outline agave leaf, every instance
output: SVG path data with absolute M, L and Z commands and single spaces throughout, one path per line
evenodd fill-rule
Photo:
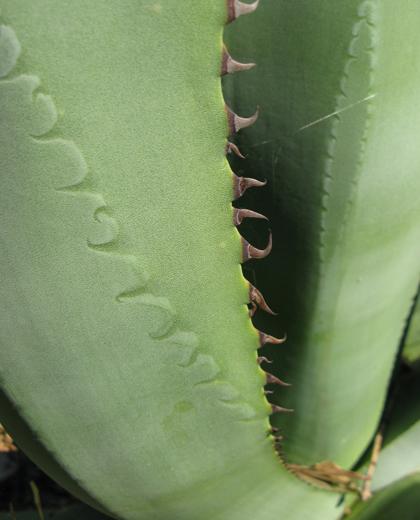
M 397 518 L 400 520 L 417 520 L 420 515 L 420 503 L 419 499 L 420 487 L 420 473 L 417 473 L 405 479 L 404 479 L 390 487 L 383 490 L 374 495 L 368 502 L 359 502 L 353 509 L 350 515 L 345 517 L 348 520 L 393 520 Z
M 104 2 L 100 0 L 53 3 L 49 0 L 1 0 L 3 24 L 0 41 L 3 77 L 0 82 L 2 182 L 1 199 L 1 322 L 0 381 L 3 391 L 0 419 L 18 443 L 52 476 L 92 505 L 125 519 L 274 519 L 297 520 L 315 511 L 313 519 L 336 519 L 336 494 L 315 491 L 295 478 L 278 462 L 267 418 L 272 410 L 262 392 L 267 378 L 256 362 L 259 337 L 248 318 L 249 286 L 241 276 L 242 245 L 232 219 L 233 180 L 224 153 L 229 127 L 221 93 L 222 31 L 227 18 L 225 1 Z
M 404 360 L 409 366 L 418 371 L 420 368 L 420 299 L 418 299 L 413 311 L 413 313 L 409 325 L 403 348 L 402 356 Z
M 297 0 L 262 3 L 251 22 L 245 17 L 227 30 L 225 41 L 231 55 L 242 62 L 253 60 L 259 65 L 243 78 L 226 77 L 224 85 L 227 100 L 235 111 L 241 113 L 258 102 L 260 106 L 259 122 L 235 141 L 248 160 L 240 163 L 245 175 L 266 177 L 272 190 L 253 194 L 249 207 L 269 216 L 274 238 L 273 253 L 247 272 L 278 317 L 256 316 L 256 322 L 276 335 L 287 333 L 288 339 L 283 349 L 268 350 L 263 354 L 274 360 L 272 372 L 293 385 L 293 390 L 278 388 L 274 402 L 296 409 L 294 414 L 274 417 L 273 425 L 285 428 L 285 459 L 305 465 L 331 459 L 343 467 L 351 467 L 371 441 L 380 417 L 394 361 L 419 279 L 418 261 L 420 253 L 420 154 L 417 140 L 420 130 L 420 35 L 418 29 L 420 3 L 410 0 L 397 3 L 367 1 L 349 2 Z M 234 169 L 241 159 L 234 159 Z
M 372 480 L 370 484 L 370 490 L 374 492 L 390 485 L 412 473 L 420 470 L 420 404 L 419 400 L 420 390 L 420 380 L 418 374 L 413 374 L 400 378 L 395 388 L 397 392 L 396 396 L 391 398 L 392 406 L 390 413 L 385 412 L 383 442 L 375 466 Z M 357 469 L 360 473 L 365 473 L 369 462 L 367 455 Z
M 420 433 L 420 413 L 418 419 L 414 424 L 380 452 L 377 465 L 375 469 L 374 479 L 371 486 L 372 491 L 385 487 L 415 471 L 420 471 L 420 449 L 419 445 Z

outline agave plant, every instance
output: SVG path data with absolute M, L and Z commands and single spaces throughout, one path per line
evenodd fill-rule
M 420 235 L 420 47 L 418 2 L 280 0 L 249 4 L 234 0 L 72 0 L 1 0 L 0 81 L 2 182 L 1 197 L 1 285 L 0 420 L 17 444 L 45 471 L 82 500 L 105 515 L 123 519 L 236 520 L 338 520 L 344 513 L 361 520 L 395 516 L 408 519 L 419 516 L 420 418 L 414 340 L 406 341 L 413 369 L 399 370 L 399 349 L 403 338 L 418 338 L 418 319 L 404 335 L 419 283 Z M 87 519 L 98 518 L 98 513 L 88 508 L 76 512 Z M 372 479 L 371 444 L 375 438 L 373 454 L 380 457 Z M 242 157 L 225 158 L 232 150 Z

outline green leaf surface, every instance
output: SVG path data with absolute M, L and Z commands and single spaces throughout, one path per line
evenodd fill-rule
M 368 501 L 363 503 L 361 502 L 354 507 L 351 514 L 345 520 L 394 520 L 397 518 L 400 520 L 417 520 L 420 516 L 420 503 L 419 499 L 420 489 L 420 473 L 417 473 L 376 494 Z
M 47 0 L 2 0 L 0 111 L 0 155 L 2 159 L 0 284 L 1 312 L 0 384 L 4 391 L 0 419 L 15 439 L 49 474 L 88 502 L 123 519 L 272 519 L 297 520 L 310 514 L 316 520 L 335 519 L 340 514 L 335 493 L 318 492 L 295 479 L 278 461 L 269 432 L 268 414 L 272 411 L 263 395 L 264 375 L 256 363 L 258 336 L 248 317 L 249 288 L 241 274 L 242 244 L 233 223 L 231 200 L 233 196 L 232 175 L 224 154 L 228 125 L 221 92 L 222 29 L 226 20 L 225 2 L 104 0 L 62 2 Z
M 385 428 L 382 445 L 374 471 L 370 487 L 371 491 L 376 491 L 389 486 L 410 474 L 420 470 L 420 379 L 418 374 L 411 374 L 402 378 L 397 385 L 398 390 Z M 370 458 L 368 453 L 357 471 L 365 474 Z
M 402 356 L 404 360 L 407 364 L 418 372 L 420 369 L 420 299 L 418 299 L 413 312 L 409 325 L 403 349 Z
M 270 367 L 277 376 L 293 385 L 292 389 L 278 389 L 274 402 L 295 409 L 294 413 L 273 418 L 275 427 L 285 427 L 285 459 L 300 464 L 311 464 L 331 459 L 343 467 L 351 467 L 365 450 L 377 428 L 397 350 L 418 284 L 420 248 L 420 151 L 417 140 L 420 133 L 420 34 L 418 30 L 420 4 L 414 0 L 396 3 L 375 1 L 341 2 L 330 0 L 281 0 L 277 2 L 262 2 L 253 19 L 244 17 L 226 30 L 225 40 L 229 53 L 240 62 L 256 61 L 258 67 L 245 76 L 233 75 L 224 81 L 227 103 L 240 115 L 247 115 L 257 103 L 260 107 L 259 122 L 235 140 L 247 161 L 234 158 L 231 163 L 249 176 L 269 179 L 266 191 L 250 195 L 246 204 L 269 217 L 274 239 L 273 252 L 261 262 L 249 267 L 246 273 L 280 317 L 256 316 L 257 324 L 278 336 L 286 331 L 288 339 L 281 349 L 266 348 L 266 355 L 275 361 Z

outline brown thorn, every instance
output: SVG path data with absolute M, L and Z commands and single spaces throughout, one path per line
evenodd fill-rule
M 234 113 L 230 108 L 225 105 L 225 109 L 227 113 L 228 117 L 229 131 L 229 135 L 233 135 L 243 128 L 245 128 L 253 124 L 256 120 L 258 116 L 258 112 L 259 106 L 254 113 L 254 115 L 248 118 L 243 118 Z
M 269 241 L 267 247 L 263 250 L 258 249 L 253 246 L 242 237 L 243 253 L 243 264 L 250 259 L 254 258 L 259 259 L 266 257 L 271 251 L 272 247 L 272 235 L 271 230 L 269 230 L 270 234 L 269 237 Z
M 243 195 L 246 189 L 250 187 L 260 187 L 266 185 L 267 181 L 262 182 L 252 178 L 243 177 L 239 177 L 233 174 L 234 186 L 234 200 L 236 200 Z
M 265 301 L 264 298 L 259 290 L 255 288 L 252 284 L 248 284 L 250 285 L 250 300 L 255 302 L 260 308 L 269 313 L 273 315 L 277 315 L 279 314 L 273 312 L 268 306 Z
M 270 428 L 270 429 L 273 434 L 275 434 L 279 432 L 284 431 L 284 428 L 280 429 L 273 427 Z
M 250 63 L 244 64 L 232 59 L 226 48 L 224 44 L 223 46 L 222 69 L 221 75 L 223 76 L 230 73 L 239 72 L 245 71 L 256 66 L 256 63 Z
M 266 385 L 271 383 L 283 386 L 293 386 L 290 384 L 284 383 L 284 382 L 280 380 L 276 377 L 269 373 L 265 372 L 267 381 Z
M 237 156 L 238 155 L 241 158 L 245 159 L 245 158 L 240 152 L 237 146 L 234 144 L 228 141 L 226 145 L 226 154 L 231 153 L 233 150 Z
M 281 436 L 277 436 L 279 437 L 274 437 L 274 441 L 277 443 L 278 442 L 280 442 L 285 439 Z
M 274 413 L 283 412 L 292 412 L 295 410 L 291 409 L 287 409 L 270 403 L 270 405 L 273 411 L 272 410 L 273 415 Z
M 240 0 L 227 0 L 227 9 L 228 15 L 226 25 L 232 22 L 240 16 L 246 14 L 253 12 L 258 6 L 260 0 L 257 0 L 251 4 L 247 4 L 239 1 Z
M 265 389 L 264 394 L 265 396 L 269 394 L 273 394 L 275 392 L 271 391 L 266 391 Z
M 252 318 L 255 313 L 257 309 L 257 304 L 256 306 L 255 302 L 251 301 L 250 303 L 252 307 L 248 310 L 249 317 Z
M 283 343 L 286 339 L 287 338 L 286 333 L 282 339 L 278 339 L 272 336 L 266 334 L 259 331 L 260 345 L 262 346 L 266 344 L 266 343 L 279 344 Z
M 265 357 L 258 357 L 258 364 L 261 364 L 263 362 L 271 363 L 274 362 L 269 360 Z
M 234 209 L 234 225 L 237 226 L 241 224 L 244 218 L 251 218 L 264 219 L 268 221 L 268 218 L 261 214 L 248 209 L 242 208 L 243 209 L 235 208 Z

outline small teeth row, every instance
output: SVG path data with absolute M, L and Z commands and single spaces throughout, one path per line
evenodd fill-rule
M 225 105 L 229 128 L 229 136 L 253 124 L 258 116 L 258 106 L 253 116 L 246 118 L 240 117 Z M 241 15 L 251 13 L 257 8 L 259 0 L 251 4 L 247 4 L 236 0 L 227 0 L 227 8 L 228 12 L 227 23 L 232 22 Z M 270 229 L 267 248 L 261 250 L 254 247 L 242 237 L 243 255 L 243 264 L 251 259 L 261 259 L 268 255 L 272 248 L 272 234 Z M 231 73 L 245 71 L 257 65 L 254 63 L 242 64 L 232 59 L 228 53 L 225 46 L 223 46 L 222 67 L 222 76 Z M 268 313 L 276 315 L 269 307 L 261 293 L 257 288 L 249 283 L 249 298 L 250 302 L 249 317 L 253 316 L 258 307 Z M 240 177 L 233 174 L 234 192 L 234 200 L 240 198 L 248 187 L 260 187 L 265 185 L 266 181 L 262 182 L 255 179 Z M 234 226 L 240 226 L 244 218 L 254 218 L 268 220 L 264 215 L 245 208 L 241 209 L 234 208 Z M 258 332 L 261 347 L 267 343 L 280 344 L 286 341 L 286 337 L 279 339 L 259 331 Z M 266 384 L 274 384 L 282 386 L 291 386 L 273 375 L 264 371 L 266 379 Z M 234 152 L 241 158 L 245 158 L 234 143 L 227 142 L 226 149 L 226 154 Z M 276 449 L 283 438 L 275 435 L 281 430 L 270 428 L 274 439 Z M 294 411 L 269 403 L 273 413 Z M 258 363 L 272 363 L 266 357 L 258 357 Z M 265 390 L 266 395 L 274 392 L 270 390 Z
M 241 117 L 234 113 L 230 108 L 225 105 L 225 109 L 228 115 L 229 129 L 229 134 L 230 136 L 238 132 L 238 131 L 251 125 L 255 122 L 258 116 L 258 106 L 253 116 L 246 118 Z M 240 0 L 227 0 L 227 10 L 228 12 L 227 23 L 230 23 L 240 16 L 246 14 L 253 12 L 257 7 L 260 1 L 258 0 L 251 4 L 247 4 L 239 1 Z M 230 56 L 225 46 L 223 44 L 222 68 L 221 75 L 223 76 L 227 74 L 249 70 L 251 68 L 257 65 L 254 63 L 248 63 L 244 64 L 236 61 Z M 238 155 L 243 158 L 237 147 L 233 143 L 228 143 L 226 153 L 233 151 Z

